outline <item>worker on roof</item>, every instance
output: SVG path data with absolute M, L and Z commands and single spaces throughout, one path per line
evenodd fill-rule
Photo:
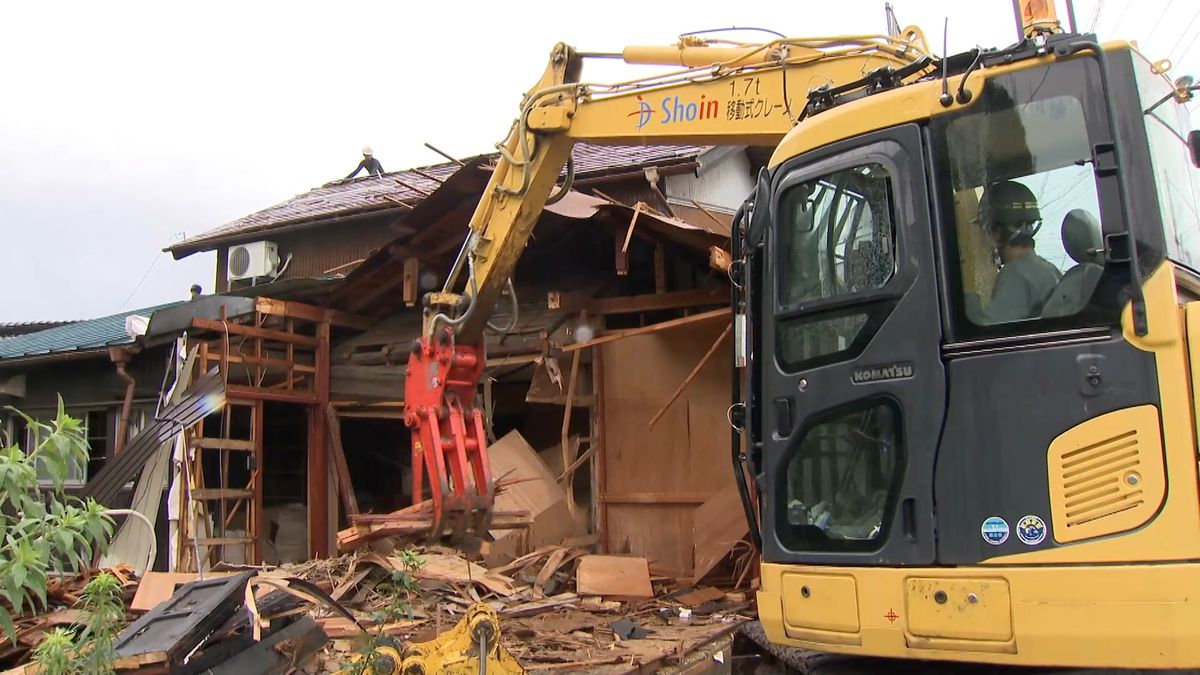
M 1028 187 L 1015 181 L 1000 181 L 986 190 L 980 202 L 977 221 L 987 229 L 1000 264 L 990 302 L 983 311 L 968 306 L 968 314 L 974 323 L 994 324 L 1038 317 L 1062 277 L 1058 268 L 1035 252 L 1035 236 L 1043 223 L 1036 197 Z
M 380 162 L 373 156 L 373 152 L 371 146 L 364 146 L 362 149 L 363 158 L 354 171 L 349 174 L 346 179 L 354 178 L 360 171 L 366 170 L 368 176 L 372 175 L 381 176 L 384 172 Z

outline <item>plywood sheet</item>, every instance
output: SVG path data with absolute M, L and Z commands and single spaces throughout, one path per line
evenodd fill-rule
M 605 495 L 626 495 L 638 493 L 712 495 L 733 483 L 730 455 L 730 436 L 726 413 L 729 404 L 731 344 L 726 339 L 652 430 L 648 422 L 661 409 L 727 326 L 721 322 L 711 322 L 611 342 L 601 347 L 604 449 L 603 462 Z M 606 550 L 645 556 L 656 570 L 691 576 L 693 556 L 692 517 L 695 505 L 663 503 L 659 504 L 606 504 Z
M 597 595 L 615 598 L 652 598 L 653 594 L 646 558 L 603 555 L 589 555 L 580 558 L 577 570 L 577 593 L 581 595 Z
M 695 510 L 693 524 L 695 553 L 694 574 L 696 579 L 700 579 L 710 571 L 727 555 L 732 551 L 735 545 L 749 533 L 749 528 L 736 486 L 731 480 L 729 486 L 719 492 Z
M 492 565 L 507 561 L 545 544 L 557 544 L 569 537 L 582 534 L 568 508 L 565 493 L 548 467 L 518 432 L 513 430 L 488 448 L 493 479 L 507 483 L 495 500 L 495 509 L 499 511 L 527 511 L 533 520 L 528 530 L 506 530 L 493 532 L 494 539 L 489 548 L 486 561 Z

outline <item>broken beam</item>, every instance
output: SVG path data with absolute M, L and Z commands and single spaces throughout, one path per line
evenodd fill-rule
M 624 338 L 657 332 L 681 326 L 693 324 L 729 316 L 731 310 L 728 307 L 637 328 L 623 330 L 586 341 L 563 346 L 562 351 L 569 352 L 602 344 Z

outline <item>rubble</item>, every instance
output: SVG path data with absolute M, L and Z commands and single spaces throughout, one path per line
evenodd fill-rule
M 476 603 L 486 604 L 500 615 L 502 644 L 529 671 L 608 673 L 645 672 L 680 661 L 685 655 L 729 635 L 750 616 L 745 593 L 727 593 L 713 586 L 695 588 L 670 578 L 650 576 L 645 558 L 590 554 L 586 548 L 546 545 L 492 570 L 452 548 L 431 546 L 388 555 L 367 551 L 269 568 L 248 566 L 206 573 L 206 581 L 192 581 L 187 575 L 150 572 L 141 581 L 126 569 L 116 568 L 124 586 L 130 624 L 118 639 L 120 673 L 191 672 L 200 666 L 221 672 L 277 673 L 282 672 L 339 673 L 370 642 L 385 634 L 404 642 L 425 642 L 445 633 Z M 18 620 L 18 644 L 0 650 L 5 668 L 27 663 L 30 651 L 52 627 L 77 623 L 80 612 L 69 607 L 86 581 L 86 577 L 56 581 L 51 594 L 54 603 L 44 615 Z M 133 609 L 134 598 L 160 597 L 166 588 L 172 595 L 144 613 Z M 645 597 L 631 597 L 630 587 L 647 586 Z M 262 645 L 282 645 L 289 649 L 286 669 L 278 648 Z M 154 624 L 168 629 L 156 635 L 143 629 Z M 4 673 L 34 673 L 36 669 L 24 668 Z M 197 589 L 210 589 L 205 597 Z

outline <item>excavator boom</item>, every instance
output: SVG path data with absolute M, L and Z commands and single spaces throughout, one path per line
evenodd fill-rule
M 414 500 L 421 499 L 428 484 L 434 508 L 434 536 L 461 534 L 486 530 L 494 489 L 488 467 L 486 437 L 474 393 L 486 359 L 482 349 L 484 329 L 548 200 L 558 199 L 571 186 L 571 148 L 579 141 L 601 144 L 712 144 L 775 146 L 799 120 L 831 103 L 833 96 L 891 88 L 925 75 L 934 67 L 919 29 L 909 28 L 901 37 L 859 36 L 811 39 L 782 39 L 759 45 L 720 46 L 692 38 L 671 47 L 630 47 L 622 55 L 629 64 L 679 65 L 683 68 L 659 76 L 613 84 L 580 83 L 583 57 L 565 44 L 555 46 L 543 76 L 523 98 L 518 117 L 499 146 L 500 158 L 471 220 L 469 233 L 441 293 L 426 295 L 424 332 L 411 355 L 407 370 L 405 422 L 413 432 Z M 567 168 L 566 183 L 555 192 L 564 164 Z

